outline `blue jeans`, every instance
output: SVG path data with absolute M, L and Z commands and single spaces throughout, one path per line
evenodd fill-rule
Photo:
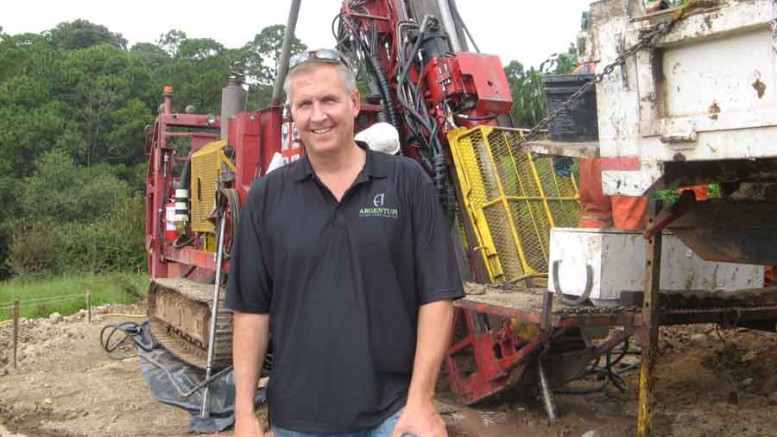
M 379 425 L 372 429 L 353 433 L 337 434 L 306 433 L 294 431 L 276 427 L 273 428 L 274 437 L 390 437 L 393 430 L 399 418 L 401 410 L 395 413 L 386 419 Z M 413 437 L 412 435 L 406 434 L 402 437 Z

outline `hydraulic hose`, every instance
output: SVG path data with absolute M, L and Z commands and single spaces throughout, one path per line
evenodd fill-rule
M 376 57 L 371 52 L 367 57 L 367 58 L 378 82 L 383 99 L 383 102 L 387 111 L 390 123 L 397 129 L 400 130 L 401 128 L 398 115 L 391 95 L 391 89 L 385 74 L 380 66 Z
M 191 183 L 191 153 L 190 153 L 186 162 L 182 170 L 179 184 L 179 188 L 189 190 Z

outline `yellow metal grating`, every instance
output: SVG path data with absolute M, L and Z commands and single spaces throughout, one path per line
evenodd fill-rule
M 215 193 L 222 162 L 224 158 L 223 150 L 227 142 L 222 140 L 209 143 L 191 155 L 191 185 L 190 189 L 191 205 L 191 228 L 196 232 L 215 232 L 215 225 L 208 219 L 215 206 Z
M 572 177 L 559 177 L 552 168 L 552 159 L 548 157 L 533 157 L 531 153 L 520 150 L 518 144 L 523 135 L 518 130 L 490 127 L 480 127 L 469 130 L 463 128 L 450 132 L 448 137 L 468 216 L 473 223 L 476 241 L 472 243 L 482 255 L 492 283 L 517 281 L 522 278 L 548 274 L 549 235 L 551 227 L 577 227 L 580 210 L 578 189 Z

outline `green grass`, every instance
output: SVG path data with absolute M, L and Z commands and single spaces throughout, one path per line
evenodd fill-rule
M 15 299 L 19 299 L 21 317 L 28 318 L 46 317 L 54 311 L 66 316 L 86 307 L 86 290 L 91 289 L 93 307 L 108 304 L 133 304 L 144 298 L 148 287 L 148 277 L 144 274 L 120 273 L 97 274 L 57 277 L 32 281 L 17 279 L 0 283 L 0 321 L 11 319 L 13 314 L 11 305 Z

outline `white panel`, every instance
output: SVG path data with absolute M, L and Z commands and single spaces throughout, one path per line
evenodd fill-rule
M 722 112 L 731 112 L 762 109 L 774 106 L 777 96 L 777 82 L 775 76 L 771 29 L 763 28 L 757 31 L 685 45 L 665 50 L 663 57 L 664 88 L 662 93 L 666 99 L 667 116 L 676 116 L 702 115 L 706 117 L 716 117 Z
M 550 266 L 557 260 L 561 260 L 559 271 L 559 285 L 564 293 L 575 296 L 582 295 L 586 282 L 586 265 L 590 265 L 593 271 L 593 287 L 590 296 L 596 304 L 617 305 L 622 291 L 643 291 L 644 285 L 645 244 L 641 233 L 602 229 L 555 228 L 550 231 Z M 735 290 L 757 288 L 763 285 L 764 266 L 711 262 L 702 260 L 679 239 L 670 234 L 665 234 L 663 240 L 660 290 Z M 550 279 L 548 288 L 555 292 L 555 286 Z

